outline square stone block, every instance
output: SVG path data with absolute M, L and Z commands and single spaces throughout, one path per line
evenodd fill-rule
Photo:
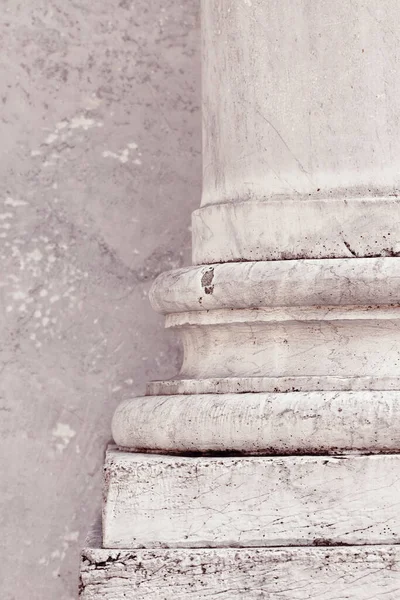
M 103 545 L 107 548 L 181 548 L 311 546 L 385 544 L 400 544 L 400 455 L 355 456 L 217 457 L 170 456 L 128 453 L 112 449 L 107 454 L 105 469 L 105 492 L 103 518 Z

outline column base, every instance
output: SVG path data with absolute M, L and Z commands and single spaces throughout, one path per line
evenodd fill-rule
M 80 600 L 150 600 L 154 599 L 173 600 L 214 600 L 259 600 L 264 597 L 270 600 L 342 600 L 347 597 L 356 600 L 374 600 L 381 598 L 396 600 L 400 597 L 400 546 L 365 546 L 303 548 L 203 549 L 109 550 L 101 548 L 100 538 L 82 551 Z
M 103 546 L 109 548 L 174 548 L 312 546 L 384 544 L 400 544 L 400 514 L 398 508 L 400 493 L 400 455 L 356 456 L 331 457 L 326 456 L 248 457 L 207 457 L 169 456 L 127 453 L 112 449 L 107 452 L 105 471 L 106 480 L 103 517 Z
M 202 393 L 190 395 L 190 391 L 205 385 L 208 381 L 170 382 L 171 388 L 178 387 L 179 393 L 187 385 L 187 393 L 167 395 L 168 385 L 161 382 L 160 387 L 164 388 L 164 395 L 136 397 L 121 403 L 114 414 L 112 426 L 113 438 L 119 447 L 138 452 L 149 451 L 174 454 L 181 453 L 236 453 L 252 455 L 319 454 L 340 454 L 352 452 L 377 453 L 395 453 L 400 451 L 400 390 L 364 390 L 296 391 L 261 393 L 246 393 L 246 389 L 256 380 L 237 379 L 213 381 L 216 388 L 231 385 L 232 393 Z M 270 380 L 259 378 L 266 385 L 285 385 L 285 378 Z M 299 385 L 298 381 L 286 379 L 286 385 Z M 304 387 L 310 386 L 310 378 L 305 378 Z M 355 383 L 362 384 L 363 380 L 355 378 Z M 338 387 L 337 379 L 332 383 Z M 399 387 L 397 379 L 394 384 Z

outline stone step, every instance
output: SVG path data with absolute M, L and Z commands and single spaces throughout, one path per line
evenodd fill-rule
M 84 549 L 82 554 L 80 600 L 198 600 L 258 600 L 262 599 L 275 600 L 379 600 L 398 600 L 400 596 L 400 546 L 297 547 L 280 548 L 156 549 L 137 549 L 107 550 L 101 548 L 100 536 Z

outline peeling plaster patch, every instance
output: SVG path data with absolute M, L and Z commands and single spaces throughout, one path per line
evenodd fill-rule
M 90 129 L 103 126 L 103 122 L 88 118 L 83 115 L 78 115 L 69 120 L 65 119 L 57 123 L 54 130 L 46 136 L 42 144 L 46 146 L 49 146 L 58 142 L 66 142 L 72 135 L 73 137 L 74 130 L 82 130 L 87 131 Z M 42 167 L 47 167 L 54 166 L 60 157 L 60 155 L 56 153 L 52 153 L 43 163 Z M 43 153 L 39 150 L 33 150 L 30 156 L 38 156 Z M 81 142 L 83 138 L 77 140 Z
M 14 300 L 24 300 L 27 296 L 28 295 L 24 292 L 20 290 L 16 291 L 11 294 Z
M 59 452 L 63 452 L 69 444 L 73 437 L 75 437 L 76 433 L 70 426 L 69 424 L 62 423 L 58 422 L 56 426 L 52 431 L 52 436 L 55 441 L 55 447 Z
M 10 197 L 7 197 L 5 201 L 4 199 L 4 204 L 8 206 L 17 207 L 24 206 L 28 204 L 27 202 L 21 200 L 17 200 Z
M 43 255 L 40 251 L 39 249 L 36 249 L 26 255 L 28 260 L 30 259 L 36 262 L 38 262 L 42 260 L 43 259 Z
M 97 109 L 101 104 L 102 100 L 98 98 L 94 93 L 91 97 L 88 97 L 84 99 L 84 108 L 89 111 Z
M 107 151 L 103 151 L 102 156 L 105 158 L 113 158 L 118 160 L 123 163 L 127 162 L 129 158 L 129 151 L 123 150 L 120 154 L 116 153 L 106 150 Z
M 49 135 L 44 141 L 45 144 L 49 145 L 56 141 L 58 139 L 58 135 L 53 133 Z
M 79 531 L 73 531 L 65 534 L 64 539 L 67 542 L 75 542 L 78 540 L 79 536 Z
M 135 142 L 130 142 L 122 151 L 115 152 L 108 150 L 104 150 L 101 155 L 105 158 L 112 158 L 118 160 L 122 163 L 126 163 L 129 159 L 129 155 L 131 150 L 137 150 L 138 146 Z M 141 164 L 141 162 L 138 158 L 132 161 L 135 164 Z M 141 155 L 141 153 L 138 154 Z
M 85 131 L 93 127 L 102 127 L 103 123 L 90 118 L 87 118 L 81 115 L 82 116 L 79 116 L 73 117 L 69 123 L 69 127 L 72 129 L 76 129 L 81 128 L 85 130 Z
M 58 552 L 57 557 L 59 557 L 61 562 L 65 557 L 70 544 L 73 543 L 77 542 L 79 537 L 79 531 L 69 531 L 67 527 L 65 530 L 66 531 L 62 539 L 61 546 L 62 544 L 62 551 L 57 550 L 52 554 L 52 556 L 57 552 Z
M 47 160 L 43 162 L 43 167 L 48 167 L 53 166 L 56 164 L 57 160 L 60 156 L 60 155 L 56 153 L 52 153 L 50 156 L 50 160 Z

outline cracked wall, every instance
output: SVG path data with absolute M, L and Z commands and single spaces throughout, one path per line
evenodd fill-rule
M 201 168 L 200 143 L 199 28 L 198 1 L 102 0 L 96 3 L 83 0 L 66 3 L 61 0 L 3 1 L 1 18 L 3 63 L 1 67 L 0 256 L 1 347 L 0 352 L 0 454 L 4 465 L 0 495 L 1 545 L 0 580 L 3 600 L 71 600 L 77 597 L 78 557 L 88 529 L 100 506 L 103 453 L 110 436 L 110 418 L 120 400 L 143 393 L 146 381 L 172 376 L 179 366 L 179 347 L 163 332 L 163 318 L 151 311 L 147 296 L 152 280 L 161 272 L 190 262 L 190 213 L 199 205 Z

